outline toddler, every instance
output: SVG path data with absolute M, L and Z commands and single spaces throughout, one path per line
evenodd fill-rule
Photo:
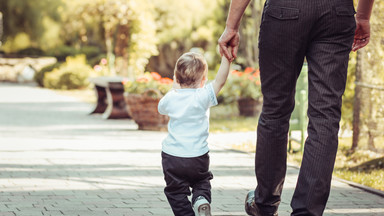
M 218 104 L 216 96 L 226 82 L 229 72 L 230 62 L 224 57 L 222 57 L 221 64 L 214 81 L 206 84 L 208 69 L 207 62 L 201 54 L 189 52 L 184 54 L 177 60 L 174 71 L 174 80 L 173 89 L 168 92 L 160 101 L 158 107 L 159 113 L 170 117 L 168 125 L 168 135 L 162 143 L 162 166 L 166 185 L 164 192 L 175 216 L 189 216 L 200 215 L 211 216 L 211 211 L 210 207 L 211 199 L 211 189 L 210 180 L 214 177 L 209 170 L 209 150 L 207 140 L 209 133 L 209 108 Z M 188 198 L 191 194 L 190 187 L 192 190 L 192 205 Z

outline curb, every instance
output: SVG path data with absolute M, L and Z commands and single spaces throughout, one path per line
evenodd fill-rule
M 332 176 L 332 179 L 335 180 L 342 182 L 349 185 L 350 186 L 354 187 L 359 189 L 376 195 L 384 198 L 384 191 L 383 191 L 369 187 L 364 185 L 347 180 L 343 179 L 338 177 Z M 293 168 L 299 169 L 301 168 L 295 165 L 286 163 L 288 164 L 286 165 L 289 166 Z
M 350 181 L 336 177 L 332 176 L 332 179 L 342 182 L 351 186 L 352 187 L 357 188 L 359 189 L 370 193 L 384 198 L 384 191 L 383 191 L 366 186 L 361 184 Z M 241 153 L 249 154 L 254 154 L 254 153 L 241 150 L 234 149 L 226 147 L 220 146 L 221 145 L 216 145 L 214 146 L 219 146 L 227 150 L 228 150 Z M 294 168 L 299 170 L 300 168 L 301 167 L 288 163 L 287 162 L 287 166 Z
M 336 177 L 331 177 L 334 179 L 338 181 L 340 181 L 347 184 L 351 186 L 365 191 L 376 195 L 384 198 L 384 191 L 383 191 L 376 189 L 363 185 L 343 179 Z

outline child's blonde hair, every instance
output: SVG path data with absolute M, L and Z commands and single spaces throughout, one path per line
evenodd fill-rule
M 184 54 L 177 60 L 175 67 L 174 73 L 176 78 L 178 82 L 181 86 L 193 86 L 197 84 L 202 80 L 208 70 L 208 66 L 206 61 L 202 54 L 191 52 L 189 52 Z

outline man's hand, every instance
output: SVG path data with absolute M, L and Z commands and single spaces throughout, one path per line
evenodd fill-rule
M 374 1 L 375 0 L 359 0 L 358 3 L 356 17 L 356 28 L 353 45 L 352 46 L 352 51 L 357 51 L 357 50 L 362 48 L 368 44 L 370 39 L 370 24 L 369 22 L 371 14 Z
M 223 33 L 219 39 L 218 42 L 220 50 L 220 55 L 222 56 L 224 55 L 228 60 L 228 61 L 232 62 L 237 56 L 238 46 L 239 48 L 240 35 L 238 31 L 233 29 L 225 28 L 224 32 Z M 231 52 L 230 50 L 229 48 L 231 48 Z
M 357 18 L 356 19 L 356 28 L 353 45 L 352 46 L 352 51 L 356 51 L 364 47 L 369 43 L 370 37 L 370 24 L 369 20 L 364 20 Z

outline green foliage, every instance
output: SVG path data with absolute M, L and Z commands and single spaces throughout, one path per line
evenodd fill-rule
M 59 68 L 62 63 L 61 62 L 57 62 L 53 64 L 45 67 L 35 73 L 34 78 L 35 81 L 39 86 L 44 87 L 44 78 L 46 73 L 49 72 L 53 71 L 55 68 Z
M 355 91 L 355 82 L 356 60 L 356 54 L 355 52 L 351 52 L 350 54 L 348 66 L 348 71 L 347 78 L 346 87 L 345 91 L 343 95 L 342 106 L 341 127 L 342 130 L 352 129 L 353 115 L 353 110 Z
M 99 56 L 100 52 L 101 54 L 101 49 L 99 47 L 95 46 L 82 46 L 79 50 L 80 53 L 85 55 L 87 59 L 89 59 Z
M 163 44 L 172 42 L 176 39 L 180 39 L 184 38 L 188 40 L 198 41 L 201 40 L 212 39 L 212 29 L 209 27 L 214 25 L 214 16 L 213 12 L 217 6 L 217 1 L 211 1 L 197 0 L 193 1 L 183 0 L 176 1 L 172 0 L 158 0 L 152 2 L 154 5 L 154 10 L 155 20 L 157 20 L 158 30 L 157 35 L 159 39 L 159 42 Z
M 258 117 L 249 117 L 239 116 L 239 112 L 238 107 L 236 103 L 226 104 L 221 103 L 217 106 L 212 107 L 210 111 L 210 126 L 209 128 L 210 132 L 224 132 L 255 131 L 258 121 Z
M 62 2 L 61 0 L 35 0 L 31 1 L 15 0 L 0 0 L 0 10 L 3 14 L 4 31 L 5 49 L 8 52 L 14 52 L 20 49 L 26 48 L 30 46 L 39 47 L 46 42 L 43 37 L 42 37 L 46 29 L 43 23 L 45 17 L 50 17 L 52 21 L 60 21 L 58 10 Z M 23 34 L 28 35 L 29 45 L 28 41 L 18 40 L 13 40 Z M 20 41 L 26 44 L 21 47 Z
M 47 55 L 53 56 L 57 58 L 58 61 L 65 61 L 68 56 L 74 56 L 78 54 L 79 54 L 79 50 L 72 46 L 62 45 L 63 46 L 56 47 L 56 48 L 51 50 L 47 52 Z
M 157 41 L 156 32 L 156 24 L 153 17 L 152 2 L 148 0 L 139 1 L 131 0 L 88 0 L 80 1 L 68 0 L 66 2 L 62 17 L 66 31 L 62 34 L 72 44 L 82 45 L 86 44 L 97 43 L 102 45 L 102 50 L 107 53 L 107 59 L 112 63 L 111 68 L 111 75 L 115 75 L 115 71 L 114 67 L 116 63 L 116 73 L 123 76 L 132 76 L 142 74 L 150 56 L 157 54 L 157 50 L 156 45 Z M 81 38 L 76 41 L 73 38 Z M 116 58 L 116 62 L 112 61 Z
M 235 62 L 243 66 L 247 66 L 258 67 L 258 55 L 259 51 L 258 46 L 258 37 L 260 28 L 259 27 L 261 23 L 262 11 L 265 0 L 252 0 L 246 10 L 242 18 L 242 22 L 240 27 L 241 41 L 238 52 L 238 57 Z
M 262 97 L 261 91 L 261 87 L 259 70 L 249 67 L 247 67 L 243 72 L 237 71 L 232 71 L 229 75 L 226 83 L 223 88 L 219 93 L 219 97 L 222 98 L 224 103 L 229 103 L 236 102 L 240 98 L 250 98 L 258 100 Z
M 379 137 L 384 135 L 384 111 L 383 107 L 384 99 L 384 77 L 383 73 L 384 67 L 384 28 L 382 20 L 384 19 L 384 1 L 376 1 L 374 5 L 371 16 L 370 37 L 369 44 L 358 52 L 358 57 L 357 61 L 360 77 L 357 81 L 356 87 L 359 93 L 357 96 L 360 108 L 359 113 L 355 114 L 360 116 L 360 120 L 359 125 L 356 124 L 354 129 L 359 130 L 360 134 L 358 145 L 362 147 L 363 142 L 360 141 L 368 136 L 368 141 L 367 143 L 370 149 L 375 149 L 375 145 L 380 143 L 375 141 Z
M 63 45 L 51 50 L 46 54 L 48 55 L 56 57 L 59 61 L 65 61 L 68 56 L 74 56 L 83 54 L 85 55 L 87 59 L 92 59 L 96 57 L 100 56 L 101 50 L 99 47 L 95 46 L 84 46 L 79 49 L 72 46 Z
M 42 56 L 44 55 L 44 51 L 38 48 L 30 47 L 28 48 L 26 48 L 18 51 L 17 54 L 21 55 L 36 56 Z
M 102 59 L 106 59 L 107 58 L 106 54 L 102 53 L 98 54 L 97 56 L 91 57 L 88 59 L 88 64 L 92 66 L 94 66 L 98 64 L 99 64 Z
M 209 65 L 215 66 L 218 61 L 218 55 L 216 51 L 217 40 L 219 36 L 217 32 L 222 32 L 224 28 L 225 24 L 221 25 L 217 24 L 218 20 L 226 21 L 224 13 L 218 5 L 221 0 L 208 1 L 202 0 L 196 0 L 192 1 L 184 0 L 177 1 L 173 0 L 159 0 L 153 2 L 154 11 L 153 13 L 157 28 L 156 36 L 160 42 L 157 48 L 159 52 L 158 56 L 152 57 L 148 66 L 148 70 L 156 71 L 163 75 L 171 77 L 176 60 L 184 53 L 194 47 L 198 47 L 203 49 Z
M 356 171 L 352 171 L 345 169 L 337 169 L 334 171 L 334 175 L 338 177 L 343 179 L 361 184 L 379 190 L 384 191 L 384 171 L 383 169 L 366 171 L 367 172 Z
M 32 43 L 29 35 L 23 32 L 21 32 L 12 37 L 13 38 L 8 38 L 2 47 L 6 53 L 15 52 L 19 50 L 25 49 L 32 46 Z
M 95 74 L 90 66 L 86 64 L 86 60 L 85 55 L 80 55 L 75 57 L 67 57 L 66 62 L 58 68 L 53 69 L 53 71 L 45 74 L 44 81 L 44 86 L 48 88 L 69 90 L 72 89 L 78 89 L 87 87 L 89 84 L 88 78 Z
M 167 78 L 162 78 L 158 73 L 154 72 L 148 73 L 150 72 L 146 72 L 144 75 L 140 76 L 136 79 L 132 80 L 128 80 L 124 82 L 126 92 L 134 94 L 141 94 L 148 93 L 152 95 L 149 95 L 157 98 L 161 97 L 167 93 L 172 87 L 172 85 L 173 81 L 171 79 Z

